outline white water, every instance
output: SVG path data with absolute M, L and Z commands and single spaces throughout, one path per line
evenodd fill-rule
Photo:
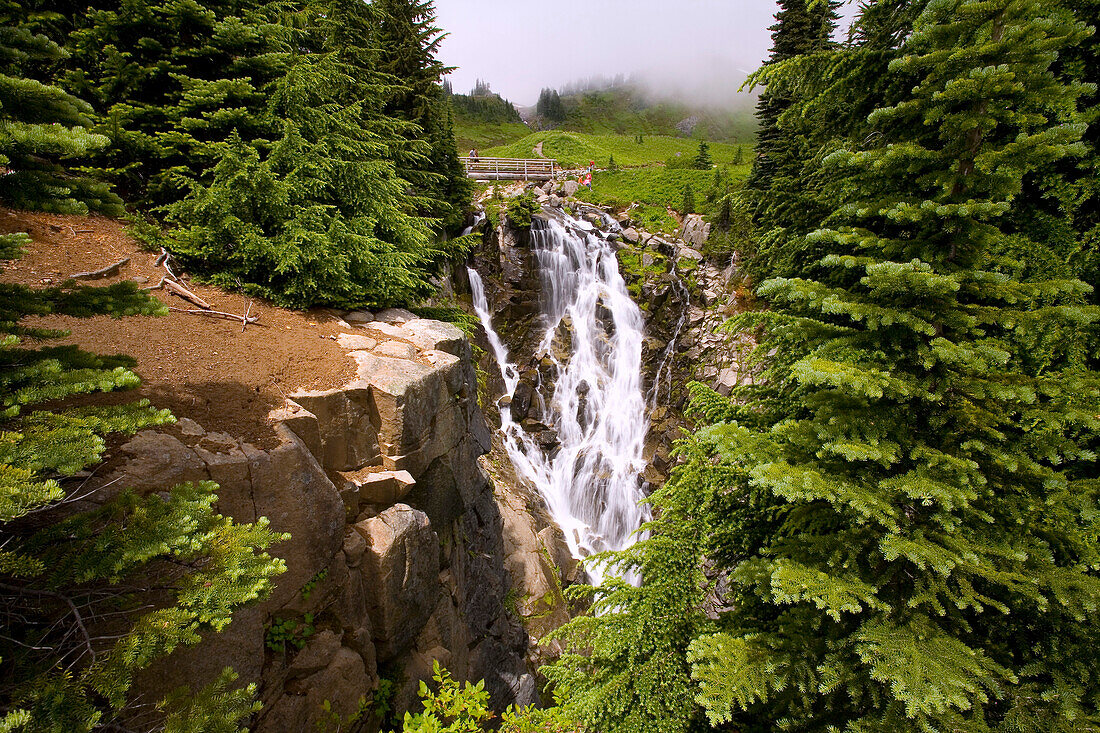
M 539 353 L 550 358 L 557 374 L 550 402 L 542 405 L 539 420 L 557 431 L 561 447 L 550 456 L 512 419 L 509 406 L 500 406 L 504 443 L 518 473 L 537 488 L 562 530 L 575 557 L 582 558 L 600 551 L 626 549 L 640 538 L 636 530 L 649 518 L 647 509 L 637 503 L 643 498 L 640 476 L 645 467 L 643 448 L 649 421 L 642 389 L 641 366 L 643 322 L 640 310 L 627 293 L 612 247 L 592 232 L 589 223 L 566 218 L 566 225 L 551 220 L 548 228 L 531 231 L 543 292 L 542 314 L 546 326 Z M 474 270 L 469 272 L 476 311 L 484 327 L 510 397 L 521 378 L 492 324 L 482 281 Z M 571 346 L 567 358 L 559 359 L 554 344 L 563 321 L 571 327 Z M 605 570 L 591 563 L 586 566 L 593 584 L 601 584 Z

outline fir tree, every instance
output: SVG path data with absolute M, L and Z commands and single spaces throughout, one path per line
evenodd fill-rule
M 692 168 L 700 170 L 710 170 L 713 166 L 713 161 L 709 151 L 709 147 L 706 141 L 701 141 L 698 152 L 692 161 Z
M 810 0 L 780 0 L 775 24 L 771 27 L 773 43 L 769 64 L 777 64 L 799 56 L 815 53 L 829 47 L 831 35 L 836 25 L 838 0 L 823 0 L 817 3 Z M 768 190 L 780 159 L 791 154 L 787 149 L 792 140 L 780 130 L 779 119 L 794 101 L 794 93 L 776 78 L 760 96 L 757 108 L 758 127 L 756 147 L 756 157 L 747 187 L 762 190 Z
M 769 367 L 763 387 L 741 391 L 751 408 L 707 398 L 715 424 L 698 435 L 712 449 L 704 460 L 731 472 L 725 486 L 709 490 L 714 541 L 706 553 L 731 573 L 720 633 L 696 639 L 690 651 L 702 701 L 713 724 L 783 721 L 789 728 L 879 731 L 1085 731 L 1099 727 L 1100 671 L 1088 652 L 1097 644 L 1098 550 L 1091 516 L 1099 487 L 1067 469 L 1096 460 L 1083 443 L 1097 428 L 1100 389 L 1095 374 L 1035 362 L 1047 327 L 1072 334 L 1096 316 L 1080 302 L 1088 288 L 1078 281 L 1020 281 L 1010 277 L 1008 218 L 1027 172 L 1077 152 L 1081 125 L 1059 124 L 1040 110 L 1072 104 L 1079 89 L 1061 83 L 1050 70 L 1058 51 L 1083 39 L 1085 31 L 1037 0 L 946 0 L 928 3 L 889 73 L 920 80 L 898 103 L 875 110 L 869 121 L 888 144 L 838 149 L 823 162 L 838 204 L 828 226 L 810 236 L 835 248 L 821 265 L 835 273 L 832 282 L 777 278 L 760 287 L 772 310 L 745 320 L 764 328 L 759 354 Z
M 64 166 L 64 160 L 86 156 L 105 147 L 109 139 L 89 131 L 91 107 L 87 103 L 34 76 L 61 61 L 65 55 L 60 46 L 42 34 L 31 29 L 28 9 L 25 4 L 1 0 L 0 15 L 5 21 L 0 37 L 0 169 L 7 169 L 0 177 L 0 199 L 12 206 L 68 213 L 87 213 L 90 207 L 111 214 L 121 213 L 121 202 L 103 183 L 75 174 Z
M 114 179 L 126 199 L 150 206 L 169 204 L 185 196 L 194 181 L 203 180 L 216 161 L 220 143 L 233 131 L 248 141 L 272 136 L 271 118 L 264 114 L 271 82 L 285 72 L 284 56 L 277 52 L 283 31 L 271 16 L 276 9 L 261 0 L 208 0 L 127 2 L 95 2 L 78 10 L 76 26 L 65 44 L 71 55 L 64 78 L 66 88 L 90 102 L 96 110 L 96 132 L 109 136 L 112 146 L 91 161 Z
M 210 185 L 196 185 L 186 199 L 168 208 L 168 221 L 180 227 L 168 235 L 168 245 L 189 267 L 228 287 L 243 282 L 245 289 L 294 307 L 328 304 L 350 307 L 412 304 L 433 291 L 429 278 L 440 261 L 462 251 L 463 240 L 435 244 L 431 221 L 421 213 L 431 202 L 410 192 L 410 184 L 397 174 L 397 167 L 420 167 L 427 163 L 406 143 L 411 124 L 384 114 L 389 78 L 376 71 L 376 51 L 370 47 L 379 10 L 356 0 L 316 0 L 292 19 L 294 34 L 288 72 L 272 88 L 271 111 L 281 132 L 268 154 L 235 135 L 219 145 L 220 157 Z
M 166 308 L 128 282 L 102 289 L 69 285 L 41 290 L 13 284 L 0 285 L 0 593 L 0 653 L 5 671 L 0 687 L 0 729 L 28 731 L 89 731 L 105 723 L 127 721 L 134 713 L 127 695 L 135 674 L 178 647 L 199 643 L 201 631 L 224 629 L 238 605 L 263 597 L 284 565 L 261 551 L 277 539 L 263 518 L 254 525 L 240 525 L 213 512 L 216 484 L 183 485 L 143 496 L 126 492 L 86 491 L 78 472 L 102 459 L 106 435 L 125 434 L 174 420 L 167 411 L 154 409 L 145 401 L 111 406 L 57 407 L 73 396 L 134 388 L 139 383 L 128 357 L 102 357 L 71 347 L 29 347 L 22 343 L 66 336 L 64 332 L 24 325 L 24 316 L 160 315 Z M 254 686 L 232 690 L 233 674 L 229 670 L 194 697 L 177 697 L 165 704 L 167 730 L 236 730 L 238 721 L 253 711 Z M 2 256 L 13 257 L 11 237 Z M 89 501 L 100 506 L 88 512 Z
M 681 214 L 685 216 L 695 213 L 696 206 L 695 202 L 694 193 L 692 187 L 689 185 L 685 187 L 683 194 L 683 200 L 681 206 Z
M 409 162 L 399 161 L 397 171 L 400 176 L 418 188 L 429 203 L 423 213 L 432 218 L 440 219 L 446 228 L 452 229 L 460 225 L 471 196 L 472 184 L 466 177 L 456 146 L 452 115 L 439 81 L 452 70 L 435 57 L 444 34 L 435 25 L 435 10 L 433 0 L 379 0 L 373 4 L 376 10 L 378 61 L 376 69 L 393 77 L 396 83 L 392 86 L 384 111 L 386 115 L 414 123 L 418 129 L 409 129 L 408 134 L 412 141 L 424 143 L 423 157 L 412 158 Z

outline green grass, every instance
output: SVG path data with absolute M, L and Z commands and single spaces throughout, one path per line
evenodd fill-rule
M 530 129 L 524 123 L 499 122 L 455 121 L 455 135 L 458 146 L 459 154 L 465 156 L 471 148 L 476 148 L 483 154 L 488 147 L 507 145 L 530 134 Z M 534 157 L 529 149 L 527 155 L 518 157 Z
M 691 185 L 697 201 L 701 202 L 712 185 L 715 172 L 690 169 L 674 169 L 656 167 L 613 172 L 597 171 L 593 178 L 593 191 L 583 188 L 578 191 L 577 197 L 590 203 L 614 207 L 626 206 L 632 202 L 679 209 L 683 200 L 683 193 L 686 186 Z M 730 177 L 738 184 L 748 176 L 750 165 L 730 167 Z
M 585 167 L 590 159 L 596 161 L 598 167 L 606 166 L 610 156 L 614 156 L 617 165 L 627 167 L 642 167 L 660 164 L 680 153 L 682 157 L 694 158 L 699 148 L 699 141 L 688 138 L 644 135 L 642 144 L 638 144 L 633 135 L 600 135 L 553 130 L 533 133 L 509 144 L 480 150 L 485 157 L 525 158 L 532 157 L 532 150 L 540 141 L 544 143 L 543 152 L 545 157 L 557 159 L 564 167 Z M 737 153 L 738 145 L 729 143 L 708 143 L 713 161 L 719 165 L 732 163 Z M 746 144 L 742 146 L 745 161 L 751 157 L 751 146 Z

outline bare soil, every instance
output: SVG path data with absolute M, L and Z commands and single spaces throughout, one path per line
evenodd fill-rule
M 84 319 L 57 316 L 28 318 L 26 324 L 68 330 L 69 337 L 53 343 L 74 344 L 98 354 L 128 354 L 137 360 L 136 371 L 144 383 L 135 392 L 96 398 L 100 401 L 122 401 L 146 397 L 158 406 L 170 408 L 177 417 L 193 419 L 208 430 L 228 433 L 265 448 L 275 444 L 275 435 L 266 415 L 296 389 L 330 389 L 344 385 L 355 376 L 355 364 L 333 338 L 348 329 L 339 326 L 339 312 L 323 309 L 300 312 L 279 308 L 266 301 L 192 282 L 183 274 L 184 285 L 218 311 L 242 315 L 247 309 L 260 320 L 242 330 L 242 322 L 174 311 L 164 318 L 136 317 L 113 319 L 107 316 Z M 0 281 L 35 286 L 59 285 L 75 273 L 97 271 L 129 256 L 130 260 L 116 276 L 87 282 L 92 286 L 136 279 L 142 287 L 156 285 L 166 272 L 155 266 L 156 256 L 125 232 L 125 222 L 100 216 L 65 216 L 0 208 L 0 233 L 25 231 L 34 239 L 21 260 L 0 263 Z M 151 292 L 171 308 L 195 308 L 190 303 L 161 289 Z

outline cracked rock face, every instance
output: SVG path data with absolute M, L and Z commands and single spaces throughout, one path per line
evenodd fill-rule
M 228 435 L 207 432 L 191 419 L 180 425 L 179 436 L 143 430 L 120 449 L 123 461 L 103 480 L 119 490 L 160 491 L 180 482 L 210 480 L 219 483 L 218 511 L 245 523 L 267 516 L 273 529 L 292 536 L 270 550 L 287 561 L 287 572 L 275 579 L 272 597 L 237 612 L 229 629 L 160 662 L 138 682 L 141 694 L 160 695 L 182 685 L 201 688 L 229 663 L 241 676 L 241 683 L 257 682 L 264 707 L 251 729 L 260 733 L 311 730 L 325 717 L 324 701 L 346 720 L 379 683 L 379 663 L 405 669 L 395 705 L 415 707 L 418 681 L 430 678 L 432 660 L 441 659 L 459 679 L 484 679 L 494 707 L 535 702 L 534 679 L 524 660 L 529 638 L 504 607 L 511 580 L 504 562 L 505 545 L 500 510 L 477 459 L 489 449 L 489 433 L 477 403 L 477 384 L 467 340 L 459 328 L 396 309 L 374 315 L 360 311 L 343 315 L 350 331 L 338 339 L 357 364 L 356 380 L 340 389 L 294 393 L 283 408 L 270 414 L 281 444 L 266 452 Z M 312 620 L 306 637 L 277 651 L 267 641 L 273 622 L 307 619 Z

